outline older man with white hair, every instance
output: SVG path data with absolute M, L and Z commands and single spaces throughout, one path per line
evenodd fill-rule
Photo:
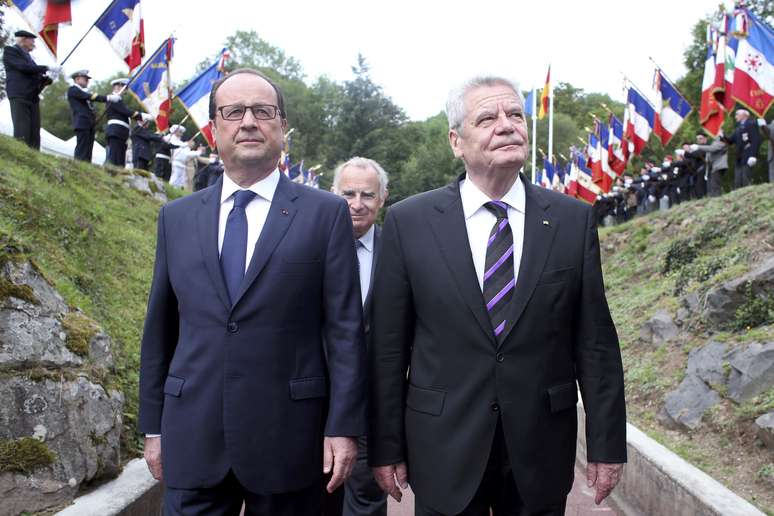
M 354 157 L 339 165 L 334 172 L 332 191 L 347 201 L 352 222 L 358 261 L 366 345 L 370 348 L 371 332 L 371 317 L 373 276 L 379 253 L 381 228 L 375 223 L 388 195 L 388 175 L 379 163 L 371 159 L 360 157 Z M 325 514 L 341 514 L 345 516 L 386 516 L 387 506 L 386 495 L 375 481 L 367 462 L 367 438 L 363 436 L 358 439 L 358 457 L 351 476 L 344 484 L 343 509 L 333 508 L 338 502 L 327 503 Z
M 587 458 L 587 485 L 594 488 L 599 504 L 618 482 L 626 456 L 626 441 L 623 372 L 617 335 L 605 297 L 596 226 L 591 207 L 567 196 L 533 186 L 520 172 L 528 156 L 527 124 L 521 95 L 515 85 L 502 77 L 475 77 L 451 93 L 447 103 L 451 151 L 463 162 L 466 171 L 446 187 L 417 195 L 392 206 L 385 219 L 373 290 L 373 338 L 370 351 L 371 399 L 369 459 L 380 487 L 397 499 L 409 482 L 416 496 L 416 515 L 449 515 L 564 515 L 566 499 L 573 483 L 577 426 L 577 383 L 583 397 L 586 414 Z
M 724 139 L 727 143 L 735 145 L 736 149 L 736 158 L 734 170 L 734 189 L 749 186 L 752 182 L 752 169 L 757 163 L 757 159 L 758 152 L 761 142 L 761 137 L 756 124 L 750 117 L 749 111 L 745 109 L 738 109 L 735 113 L 735 118 L 737 125 L 731 136 Z

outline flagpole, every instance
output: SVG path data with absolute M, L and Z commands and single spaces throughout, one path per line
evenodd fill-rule
M 553 105 L 554 101 L 553 88 L 553 80 L 550 80 L 548 85 L 549 89 L 549 114 L 548 155 L 549 163 L 552 159 L 553 145 Z
M 117 2 L 117 0 L 113 0 L 108 6 L 84 34 L 59 65 L 61 67 L 65 66 L 64 65 L 90 32 L 104 16 L 107 11 Z
M 532 143 L 532 183 L 536 185 L 536 160 L 537 120 L 537 109 L 536 90 L 537 89 L 533 88 L 532 97 L 532 136 L 533 134 Z

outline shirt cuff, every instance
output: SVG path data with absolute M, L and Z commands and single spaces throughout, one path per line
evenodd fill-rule
M 146 439 L 147 438 L 152 438 L 159 437 L 162 435 L 160 434 L 145 434 Z

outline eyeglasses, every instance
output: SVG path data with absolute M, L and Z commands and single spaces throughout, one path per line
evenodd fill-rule
M 258 120 L 270 120 L 276 118 L 276 117 L 280 111 L 278 107 L 274 105 L 265 105 L 259 104 L 247 106 L 235 104 L 218 107 L 217 109 L 220 113 L 223 119 L 229 121 L 241 121 L 248 110 L 252 111 L 254 118 Z

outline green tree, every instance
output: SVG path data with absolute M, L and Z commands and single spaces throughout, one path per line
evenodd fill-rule
M 41 127 L 63 140 L 67 140 L 74 136 L 74 132 L 72 128 L 70 111 L 68 103 L 66 99 L 66 92 L 69 87 L 69 85 L 61 75 L 54 83 L 50 85 L 43 91 L 40 103 L 41 121 Z
M 413 143 L 413 149 L 397 174 L 391 177 L 390 197 L 389 201 L 393 203 L 417 193 L 438 188 L 448 183 L 464 170 L 462 162 L 454 157 L 448 142 L 448 125 L 445 113 L 440 113 L 421 122 L 412 122 L 407 125 L 414 128 L 416 139 Z

